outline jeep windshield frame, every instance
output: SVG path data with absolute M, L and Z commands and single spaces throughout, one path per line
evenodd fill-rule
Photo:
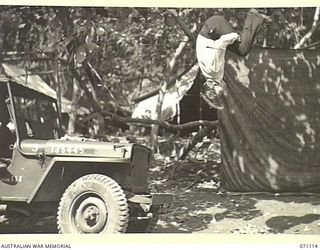
M 55 99 L 32 89 L 13 82 L 8 82 L 7 84 L 10 101 L 11 112 L 15 127 L 18 143 L 26 139 L 48 140 L 53 139 L 57 139 L 61 137 L 62 133 L 60 117 L 57 103 Z

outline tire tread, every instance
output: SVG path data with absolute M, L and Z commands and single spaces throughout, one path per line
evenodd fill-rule
M 127 227 L 129 219 L 129 212 L 128 203 L 125 195 L 122 189 L 118 183 L 111 178 L 107 176 L 99 174 L 90 174 L 82 177 L 76 180 L 67 188 L 62 197 L 59 204 L 57 215 L 57 227 L 59 233 L 64 233 L 62 226 L 61 215 L 65 202 L 69 199 L 69 195 L 72 190 L 77 189 L 80 183 L 88 182 L 95 182 L 106 186 L 109 190 L 117 206 L 117 210 L 118 218 L 116 222 L 117 223 L 114 228 L 113 233 L 124 233 Z

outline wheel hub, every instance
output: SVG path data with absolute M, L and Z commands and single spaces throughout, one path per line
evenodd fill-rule
M 84 213 L 84 220 L 86 220 L 87 224 L 91 226 L 95 225 L 99 219 L 99 211 L 97 207 L 94 206 L 90 206 L 84 211 L 83 215 Z
M 74 223 L 79 232 L 84 233 L 99 233 L 103 231 L 107 222 L 108 218 L 108 212 L 107 207 L 105 203 L 102 199 L 95 197 L 89 197 L 82 200 L 76 210 L 74 218 Z

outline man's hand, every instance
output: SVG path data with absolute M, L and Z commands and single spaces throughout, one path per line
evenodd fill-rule
M 237 41 L 241 42 L 241 38 L 239 34 L 237 33 L 231 33 L 232 35 L 231 40 L 233 44 L 235 41 Z

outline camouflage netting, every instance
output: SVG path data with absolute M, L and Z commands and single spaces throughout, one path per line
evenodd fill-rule
M 232 191 L 259 191 L 282 192 L 319 192 L 320 188 L 320 52 L 315 50 L 304 51 L 268 49 L 252 51 L 245 59 L 228 52 L 226 56 L 225 80 L 228 86 L 225 101 L 225 109 L 219 113 L 221 136 L 222 165 L 221 170 L 222 182 L 225 189 Z

